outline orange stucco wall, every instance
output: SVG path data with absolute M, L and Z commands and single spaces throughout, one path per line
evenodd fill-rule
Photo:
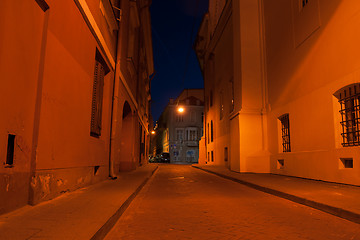
M 359 57 L 360 49 L 359 45 L 360 35 L 356 30 L 360 24 L 360 19 L 355 13 L 360 10 L 360 4 L 356 1 L 319 0 L 311 3 L 300 14 L 294 10 L 294 2 L 288 1 L 283 1 L 275 6 L 269 1 L 264 1 L 265 11 L 268 79 L 268 91 L 271 110 L 269 114 L 269 124 L 270 128 L 269 137 L 269 148 L 273 155 L 271 159 L 271 168 L 272 172 L 360 185 L 360 176 L 358 147 L 342 147 L 340 143 L 341 139 L 339 130 L 340 124 L 337 101 L 333 95 L 337 90 L 351 83 L 359 82 L 359 70 L 360 64 Z M 291 153 L 280 153 L 276 135 L 278 130 L 277 119 L 282 113 L 289 113 L 291 130 Z M 354 169 L 341 169 L 339 162 L 341 157 L 349 157 L 354 159 Z M 284 169 L 277 169 L 277 159 L 284 159 L 285 163 Z M 304 24 L 300 25 L 296 23 L 296 19 L 306 18 Z M 308 33 L 302 36 L 295 33 Z
M 134 59 L 136 68 L 141 63 L 147 71 L 134 68 L 135 74 L 128 72 L 128 61 L 121 62 L 120 58 L 126 60 L 126 50 L 127 46 L 130 5 L 129 1 L 121 1 L 124 17 L 120 27 L 120 32 L 113 31 L 108 27 L 108 23 L 99 6 L 100 1 L 46 0 L 49 8 L 44 12 L 35 1 L 20 3 L 6 0 L 0 2 L 0 68 L 2 75 L 1 101 L 0 108 L 3 113 L 0 123 L 0 158 L 3 163 L 0 168 L 0 214 L 29 203 L 33 204 L 56 197 L 62 193 L 106 179 L 109 175 L 114 176 L 120 172 L 120 165 L 129 162 L 130 170 L 146 163 L 149 140 L 148 126 L 150 115 L 148 106 L 150 97 L 148 76 L 154 71 L 146 64 L 152 65 L 152 56 L 143 55 Z M 90 136 L 93 86 L 96 49 L 100 52 L 110 71 L 104 76 L 101 134 L 98 138 Z M 151 29 L 143 30 L 138 21 L 135 49 L 136 57 L 140 46 L 147 53 L 144 49 L 151 48 L 151 36 L 143 35 Z M 7 145 L 8 134 L 15 135 L 14 162 L 11 166 L 6 165 Z M 131 117 L 129 129 L 122 122 L 123 105 L 126 100 L 131 105 Z M 135 5 L 140 16 L 139 8 L 142 3 L 142 11 L 148 11 L 145 1 L 141 1 Z M 120 146 L 124 136 L 128 136 L 130 149 Z M 110 141 L 110 128 L 112 123 L 113 133 Z M 112 152 L 114 156 L 110 156 L 110 146 L 112 142 Z M 120 62 L 126 66 L 120 67 Z M 141 142 L 145 147 L 140 148 Z
M 31 153 L 33 141 L 33 130 L 37 85 L 39 69 L 44 21 L 44 16 L 42 11 L 34 1 L 24 3 L 20 5 L 12 1 L 0 1 L 0 30 L 1 34 L 0 43 L 0 70 L 2 74 L 1 80 L 0 97 L 2 103 L 0 106 L 1 115 L 0 122 L 0 156 L 1 160 L 0 173 L 0 214 L 25 204 L 27 203 L 29 186 Z M 14 164 L 12 168 L 5 168 L 5 164 L 7 151 L 7 142 L 8 134 L 15 134 Z

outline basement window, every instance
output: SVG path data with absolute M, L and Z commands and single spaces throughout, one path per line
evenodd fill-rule
M 340 169 L 351 168 L 353 168 L 353 159 L 351 158 L 340 158 Z
M 7 156 L 6 160 L 5 165 L 10 166 L 12 166 L 14 162 L 14 153 L 15 139 L 15 135 L 11 134 L 8 134 L 8 138 L 7 151 Z
M 94 176 L 97 175 L 98 171 L 100 167 L 101 166 L 94 166 Z
M 337 91 L 334 95 L 338 100 L 340 104 L 341 124 L 342 132 L 341 134 L 342 138 L 342 147 L 356 146 L 360 145 L 360 135 L 359 137 L 360 127 L 360 83 L 355 83 L 357 84 L 352 84 L 344 87 Z
M 284 159 L 278 159 L 277 164 L 277 169 L 284 169 Z

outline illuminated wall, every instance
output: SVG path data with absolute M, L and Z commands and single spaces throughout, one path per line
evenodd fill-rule
M 205 79 L 206 124 L 205 149 L 203 163 L 228 166 L 232 170 L 243 172 L 267 172 L 360 185 L 359 162 L 358 110 L 359 56 L 360 49 L 358 44 L 360 36 L 356 30 L 360 20 L 356 13 L 360 8 L 358 1 L 318 0 L 311 1 L 287 0 L 275 1 L 267 0 L 257 0 L 227 1 L 218 20 L 213 13 L 217 1 L 209 0 L 209 13 L 205 15 L 198 33 L 195 47 Z M 225 99 L 222 93 L 232 76 L 234 93 L 228 88 Z M 222 101 L 231 106 L 232 110 L 224 109 L 225 117 L 221 116 Z M 229 96 L 234 96 L 234 101 L 232 106 Z M 232 65 L 233 69 L 229 68 L 224 62 Z M 228 151 L 228 162 L 226 162 L 226 151 Z M 216 20 L 216 28 L 211 26 Z M 214 132 L 211 137 L 211 124 Z M 341 109 L 339 98 L 343 104 Z
M 0 127 L 0 152 L 3 163 L 0 169 L 0 208 L 0 214 L 11 210 L 28 203 L 33 204 L 56 197 L 61 194 L 117 175 L 120 171 L 133 169 L 147 162 L 149 139 L 149 76 L 153 71 L 150 18 L 148 1 L 121 1 L 123 16 L 121 23 L 122 32 L 118 32 L 119 24 L 115 16 L 110 1 L 76 0 L 52 1 L 27 1 L 15 2 L 6 0 L 0 2 L 0 28 L 2 35 L 0 42 L 0 67 L 2 72 L 1 105 L 2 115 Z M 125 136 L 132 140 L 130 156 L 124 159 L 120 141 Z M 131 45 L 125 38 L 130 39 L 135 48 L 125 56 L 119 54 Z M 128 102 L 130 118 L 123 116 L 125 102 Z M 127 123 L 129 118 L 129 132 L 122 131 L 123 120 Z M 120 162 L 132 162 L 124 167 L 120 167 Z M 130 68 L 134 65 L 141 66 L 141 70 Z M 129 30 L 127 25 L 131 25 L 133 29 Z M 128 37 L 131 31 L 133 37 Z M 129 59 L 123 62 L 119 59 Z M 111 3 L 118 4 L 118 0 Z M 120 68 L 121 63 L 126 66 Z

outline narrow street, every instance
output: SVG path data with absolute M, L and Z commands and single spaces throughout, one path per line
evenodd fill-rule
M 158 170 L 130 205 L 105 239 L 247 239 L 251 240 L 260 239 L 312 239 L 317 240 L 322 239 L 333 240 L 346 239 L 360 239 L 360 226 L 354 223 L 299 204 L 261 192 L 239 184 L 185 165 L 160 165 Z

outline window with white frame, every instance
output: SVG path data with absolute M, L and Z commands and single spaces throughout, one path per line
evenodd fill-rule
M 183 136 L 184 132 L 183 129 L 176 129 L 176 140 L 180 141 L 183 140 Z
M 192 130 L 188 130 L 188 140 L 191 141 L 196 141 L 197 139 L 197 130 L 195 129 L 190 129 Z

